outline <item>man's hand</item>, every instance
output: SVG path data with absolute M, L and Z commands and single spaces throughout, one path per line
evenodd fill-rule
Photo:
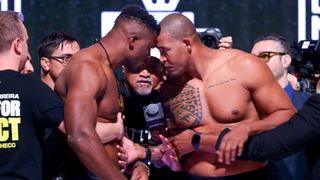
M 251 127 L 247 124 L 245 123 L 241 123 L 236 126 L 232 128 L 230 132 L 225 135 L 222 140 L 218 152 L 217 150 L 218 158 L 219 162 L 229 164 L 236 159 L 236 156 L 240 156 L 242 154 L 243 150 L 244 143 L 247 141 L 251 131 Z
M 170 144 L 169 140 L 161 135 L 159 136 L 162 143 L 162 145 L 161 152 L 163 153 L 161 159 L 161 161 L 173 171 L 182 171 L 183 169 L 180 164 L 179 159 L 177 155 L 173 149 L 173 148 Z
M 121 146 L 126 150 L 128 157 L 128 164 L 130 164 L 138 160 L 142 160 L 145 159 L 146 155 L 145 148 L 142 146 L 133 142 L 129 139 L 127 137 L 123 137 L 121 142 Z
M 195 132 L 189 129 L 186 130 L 175 136 L 169 138 L 170 143 L 171 143 L 179 157 L 181 157 L 181 156 L 189 153 L 193 151 L 194 151 L 194 147 L 192 145 L 192 138 L 195 133 Z
M 117 153 L 118 157 L 119 161 L 118 161 L 121 168 L 121 172 L 124 172 L 126 170 L 128 163 L 128 154 L 126 150 L 121 146 L 117 145 L 116 147 L 118 151 L 118 155 Z
M 226 36 L 228 37 L 222 37 L 219 41 L 219 49 L 231 49 L 232 47 L 233 41 L 231 36 Z
M 131 179 L 129 180 L 148 180 L 149 172 L 150 174 L 149 169 L 143 162 L 137 161 L 134 165 L 133 167 Z

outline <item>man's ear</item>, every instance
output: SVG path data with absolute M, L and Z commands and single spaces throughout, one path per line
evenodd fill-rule
M 40 59 L 40 63 L 42 67 L 45 71 L 49 71 L 50 69 L 50 62 L 48 58 L 43 57 Z
M 183 40 L 184 45 L 189 53 L 191 53 L 191 49 L 192 51 L 191 47 L 191 43 L 189 39 L 186 38 L 184 39 Z
M 19 55 L 21 55 L 22 51 L 22 43 L 21 45 L 22 41 L 20 38 L 16 38 L 12 43 L 13 48 L 15 53 Z
M 287 68 L 285 69 L 289 68 L 290 64 L 291 66 L 292 59 L 290 55 L 286 54 L 282 56 L 281 60 L 284 68 Z
M 132 50 L 133 50 L 137 39 L 137 36 L 135 35 L 131 35 L 129 42 L 129 49 Z

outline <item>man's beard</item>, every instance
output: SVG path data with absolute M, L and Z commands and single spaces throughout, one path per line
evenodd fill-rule
M 152 88 L 142 88 L 138 90 L 135 88 L 134 91 L 135 93 L 141 96 L 147 96 L 152 92 Z

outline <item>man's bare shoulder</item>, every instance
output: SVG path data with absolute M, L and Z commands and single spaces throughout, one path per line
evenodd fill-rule
M 71 60 L 68 64 L 61 72 L 57 79 L 56 83 L 56 87 L 61 87 L 68 86 L 72 84 L 80 84 L 83 82 L 87 84 L 90 82 L 90 84 L 95 83 L 95 82 L 100 84 L 99 86 L 105 83 L 100 83 L 102 82 L 107 82 L 107 78 L 106 77 L 107 75 L 106 70 L 101 63 L 100 57 L 98 56 L 96 52 L 90 48 L 86 48 L 81 50 L 73 56 Z
M 235 49 L 228 49 L 224 50 L 221 50 L 220 53 L 222 57 L 226 59 L 226 63 L 230 69 L 237 72 L 238 71 L 240 71 L 242 73 L 247 73 L 245 72 L 251 73 L 255 72 L 264 71 L 268 70 L 266 63 L 265 63 L 257 57 L 253 55 L 248 53 L 241 50 Z

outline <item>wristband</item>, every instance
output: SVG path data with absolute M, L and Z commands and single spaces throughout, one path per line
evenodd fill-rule
M 151 162 L 151 158 L 152 154 L 151 149 L 149 146 L 145 146 L 145 148 L 146 156 L 144 161 L 148 164 Z
M 231 131 L 229 128 L 224 128 L 219 135 L 217 139 L 217 141 L 215 147 L 216 150 L 219 150 L 220 145 L 223 138 L 227 133 Z
M 193 150 L 198 150 L 199 149 L 200 141 L 201 138 L 200 133 L 194 132 L 196 133 L 192 136 L 192 140 L 191 140 L 193 148 L 195 149 Z

